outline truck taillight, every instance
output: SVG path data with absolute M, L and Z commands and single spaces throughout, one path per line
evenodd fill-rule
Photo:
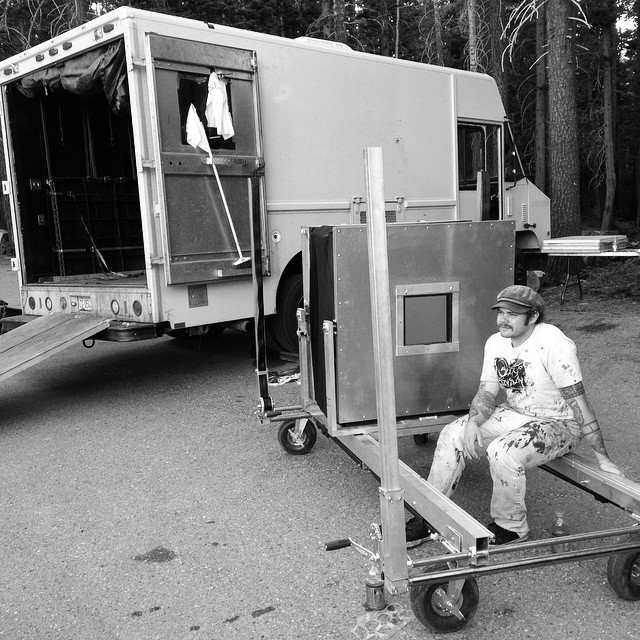
M 140 302 L 141 301 L 135 300 L 132 305 L 133 311 L 136 316 L 140 316 L 142 312 L 142 306 Z
M 112 300 L 110 304 L 111 310 L 114 315 L 117 315 L 120 311 L 120 306 L 118 301 L 116 300 Z

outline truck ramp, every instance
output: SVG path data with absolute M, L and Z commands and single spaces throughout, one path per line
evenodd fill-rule
M 42 316 L 28 322 L 0 336 L 0 380 L 7 378 L 47 358 L 80 341 L 95 335 L 108 327 L 110 323 L 110 319 L 78 314 L 53 313 L 46 316 Z

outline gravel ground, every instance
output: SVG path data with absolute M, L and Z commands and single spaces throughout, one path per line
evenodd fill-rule
M 97 344 L 91 352 L 77 345 L 1 384 L 0 483 L 0 637 L 12 640 L 198 640 L 301 640 L 375 638 L 421 639 L 435 637 L 413 618 L 407 595 L 394 599 L 398 624 L 373 635 L 374 620 L 362 619 L 366 560 L 351 550 L 325 553 L 324 541 L 350 536 L 366 545 L 369 523 L 379 519 L 377 484 L 332 442 L 321 436 L 308 456 L 288 456 L 277 443 L 274 428 L 259 426 L 255 417 L 256 388 L 247 335 L 225 332 L 221 341 L 205 343 L 163 339 L 132 345 Z M 480 606 L 468 626 L 451 637 L 478 640 L 640 638 L 640 604 L 619 599 L 607 583 L 605 558 L 480 578 Z M 572 286 L 561 308 L 558 288 L 542 290 L 549 304 L 548 319 L 561 327 L 578 344 L 587 391 L 602 424 L 610 454 L 631 479 L 640 480 L 637 417 L 640 413 L 640 330 L 637 299 L 595 293 L 586 280 L 583 300 Z M 563 507 L 572 532 L 598 530 L 630 522 L 620 510 L 603 504 L 538 469 L 529 475 L 528 504 L 534 537 L 547 537 L 555 508 Z M 470 464 L 455 500 L 482 522 L 488 518 L 489 473 L 485 463 Z M 428 473 L 434 442 L 417 447 L 411 438 L 400 439 L 400 457 L 423 475 Z M 5 255 L 0 258 L 0 298 L 16 306 L 15 276 Z M 300 391 L 295 383 L 272 388 L 279 406 L 296 403 Z M 410 553 L 415 558 L 442 552 L 426 544 Z M 292 364 L 273 360 L 269 368 L 285 370 Z

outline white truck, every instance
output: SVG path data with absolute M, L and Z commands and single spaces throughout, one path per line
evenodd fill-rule
M 10 201 L 21 301 L 21 317 L 68 315 L 63 333 L 73 332 L 74 323 L 82 324 L 82 335 L 124 341 L 170 334 L 203 335 L 254 317 L 251 252 L 259 237 L 264 301 L 271 342 L 284 351 L 297 351 L 295 310 L 301 301 L 301 226 L 367 222 L 362 155 L 366 146 L 383 148 L 387 219 L 391 222 L 514 219 L 519 268 L 536 268 L 542 241 L 550 237 L 550 200 L 524 177 L 495 82 L 489 76 L 357 52 L 342 44 L 305 38 L 289 39 L 122 7 L 0 63 L 0 113 L 8 174 L 2 195 Z M 89 316 L 98 320 L 87 330 Z

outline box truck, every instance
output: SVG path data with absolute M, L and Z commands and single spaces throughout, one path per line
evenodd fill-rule
M 213 335 L 232 323 L 249 322 L 254 314 L 252 256 L 259 260 L 263 279 L 262 294 L 271 343 L 285 351 L 297 351 L 295 311 L 302 299 L 301 228 L 326 224 L 364 224 L 368 215 L 361 155 L 366 147 L 383 148 L 387 222 L 393 223 L 453 220 L 514 220 L 519 269 L 536 268 L 542 241 L 550 237 L 549 200 L 523 174 L 494 79 L 486 75 L 367 54 L 338 43 L 305 38 L 287 39 L 123 6 L 0 63 L 0 114 L 7 170 L 2 196 L 10 201 L 21 303 L 18 323 L 39 315 L 43 330 L 49 321 L 59 326 L 50 340 L 68 339 L 78 325 L 78 335 L 125 341 L 167 335 Z

